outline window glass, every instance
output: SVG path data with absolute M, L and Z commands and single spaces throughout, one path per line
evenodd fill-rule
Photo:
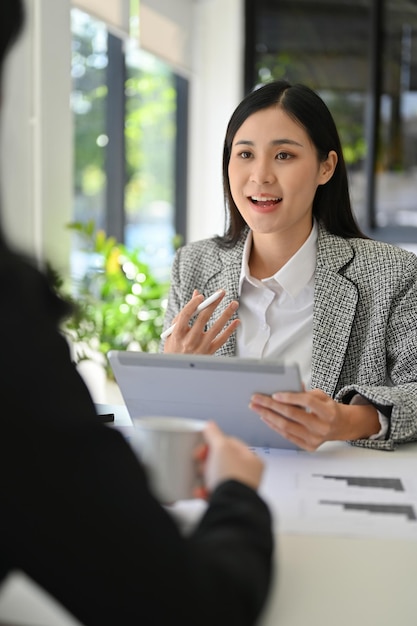
M 139 49 L 134 41 L 126 49 L 127 74 L 126 87 L 126 120 L 125 125 L 126 159 L 125 216 L 125 242 L 130 247 L 142 247 L 145 258 L 157 269 L 167 268 L 171 263 L 174 234 L 174 206 L 175 190 L 174 161 L 176 134 L 175 122 L 176 98 L 173 75 L 168 66 L 151 55 Z
M 175 182 L 174 159 L 176 140 L 176 100 L 175 77 L 169 66 L 139 48 L 137 36 L 125 40 L 121 47 L 125 71 L 123 119 L 114 125 L 124 130 L 123 144 L 125 152 L 122 156 L 124 171 L 123 189 L 117 195 L 123 198 L 122 206 L 107 206 L 106 188 L 108 184 L 116 185 L 116 176 L 106 170 L 107 151 L 111 150 L 107 125 L 109 101 L 114 95 L 108 85 L 109 37 L 105 24 L 77 9 L 71 11 L 72 27 L 72 77 L 73 85 L 71 102 L 74 126 L 74 199 L 73 220 L 85 223 L 92 220 L 97 228 L 107 231 L 109 214 L 123 212 L 118 221 L 125 225 L 120 239 L 130 248 L 141 249 L 141 257 L 162 279 L 168 275 L 173 255 L 175 212 Z M 72 258 L 72 271 L 75 276 L 83 275 L 91 264 L 91 259 L 83 250 L 82 240 L 74 235 Z M 132 19 L 132 33 L 137 29 L 137 17 Z
M 73 214 L 74 220 L 81 221 L 94 220 L 98 227 L 104 228 L 106 179 L 105 170 L 105 148 L 107 144 L 106 125 L 106 101 L 107 97 L 106 70 L 108 62 L 107 51 L 107 31 L 103 23 L 93 19 L 77 9 L 71 11 L 72 25 L 72 77 L 73 85 L 71 99 L 74 126 L 74 205 Z
M 381 119 L 380 148 L 377 171 L 377 221 L 379 226 L 399 227 L 417 227 L 417 45 L 417 2 L 388 2 L 386 6 L 386 18 L 384 22 L 384 43 L 383 80 L 381 104 Z

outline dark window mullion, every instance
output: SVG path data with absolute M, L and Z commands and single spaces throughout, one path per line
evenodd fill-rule
M 245 13 L 244 24 L 245 36 L 244 59 L 244 94 L 249 93 L 254 87 L 254 81 L 256 81 L 256 62 L 255 58 L 256 50 L 256 22 L 258 18 L 258 12 L 254 0 L 245 0 Z
M 125 119 L 125 79 L 126 75 L 125 58 L 122 40 L 109 33 L 108 38 L 107 96 L 106 129 L 108 140 L 105 165 L 106 177 L 106 205 L 105 209 L 106 223 L 105 227 L 107 234 L 115 237 L 120 242 L 124 242 L 125 214 L 124 207 L 126 174 L 125 155 L 125 139 L 124 135 Z
M 365 163 L 366 185 L 366 209 L 367 227 L 373 229 L 377 228 L 376 211 L 376 195 L 375 191 L 376 183 L 376 166 L 378 150 L 378 131 L 380 124 L 381 91 L 382 79 L 382 56 L 381 51 L 383 47 L 382 35 L 383 21 L 383 0 L 371 0 L 370 15 L 369 72 L 369 85 L 365 127 L 367 150 Z
M 189 87 L 188 80 L 175 74 L 175 85 L 177 97 L 176 116 L 175 164 L 174 178 L 175 190 L 174 194 L 175 198 L 175 206 L 174 225 L 175 233 L 181 236 L 184 243 L 186 242 L 187 218 L 187 180 L 188 158 L 188 101 Z

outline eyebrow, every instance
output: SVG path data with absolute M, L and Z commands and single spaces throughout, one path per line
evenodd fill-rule
M 270 142 L 270 145 L 274 146 L 283 145 L 293 145 L 301 147 L 304 145 L 294 140 L 284 138 L 282 139 L 276 139 Z M 248 140 L 244 140 L 244 139 L 236 142 L 234 145 L 238 146 L 239 145 L 247 145 L 254 146 L 255 142 Z

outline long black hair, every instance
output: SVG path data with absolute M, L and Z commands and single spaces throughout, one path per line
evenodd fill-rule
M 326 228 L 330 233 L 347 238 L 352 237 L 367 238 L 358 225 L 352 211 L 349 194 L 347 173 L 339 135 L 333 118 L 325 103 L 316 92 L 302 84 L 291 84 L 284 80 L 278 80 L 266 84 L 253 91 L 242 100 L 233 113 L 227 126 L 223 151 L 223 186 L 226 215 L 225 234 L 217 239 L 223 246 L 233 246 L 241 237 L 247 226 L 232 197 L 228 172 L 232 144 L 237 131 L 249 116 L 262 109 L 278 106 L 305 129 L 316 149 L 320 162 L 326 160 L 331 149 L 337 153 L 338 161 L 333 175 L 327 183 L 317 188 L 313 203 L 313 214 Z

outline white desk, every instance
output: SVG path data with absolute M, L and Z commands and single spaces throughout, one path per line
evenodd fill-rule
M 355 531 L 352 536 L 338 532 L 330 532 L 320 536 L 316 522 L 312 533 L 293 532 L 288 528 L 291 518 L 277 494 L 277 479 L 289 480 L 282 470 L 283 459 L 268 455 L 262 491 L 273 510 L 277 539 L 275 559 L 276 575 L 266 607 L 258 626 L 406 626 L 415 626 L 417 622 L 416 584 L 417 580 L 417 539 L 408 534 L 406 539 L 381 532 L 376 515 L 374 537 L 369 534 L 369 522 L 362 536 Z M 0 596 L 0 623 L 51 626 L 78 626 L 78 622 L 69 617 L 48 597 L 31 588 L 27 580 L 18 575 L 9 580 Z M 365 460 L 387 468 L 387 474 L 394 476 L 417 463 L 417 444 L 409 444 L 392 453 L 355 448 L 343 443 L 325 444 L 313 457 L 321 467 L 328 466 L 333 472 L 335 463 L 344 470 L 362 465 Z M 130 420 L 125 407 L 99 405 L 101 412 L 116 412 L 115 426 L 129 436 Z M 414 494 L 413 506 L 417 512 L 417 496 Z M 283 465 L 291 469 L 292 460 Z
M 417 540 L 415 536 L 402 539 L 398 536 L 385 536 L 379 525 L 379 518 L 375 517 L 373 537 L 369 533 L 369 523 L 362 537 L 356 530 L 352 537 L 347 534 L 292 534 L 288 528 L 280 532 L 280 503 L 273 495 L 273 485 L 268 482 L 268 475 L 275 460 L 271 457 L 266 472 L 265 497 L 270 498 L 276 513 L 277 527 L 277 547 L 275 560 L 277 573 L 270 597 L 259 626 L 391 626 L 415 626 L 417 622 L 416 588 L 417 574 Z M 417 444 L 409 444 L 392 453 L 356 448 L 343 444 L 327 444 L 314 454 L 315 458 L 322 457 L 322 461 L 331 465 L 340 461 L 346 467 L 351 460 L 353 466 L 366 462 L 386 465 L 387 473 L 396 477 L 399 464 L 404 471 L 404 464 L 416 465 L 417 459 Z M 414 510 L 417 511 L 417 495 L 414 493 Z

